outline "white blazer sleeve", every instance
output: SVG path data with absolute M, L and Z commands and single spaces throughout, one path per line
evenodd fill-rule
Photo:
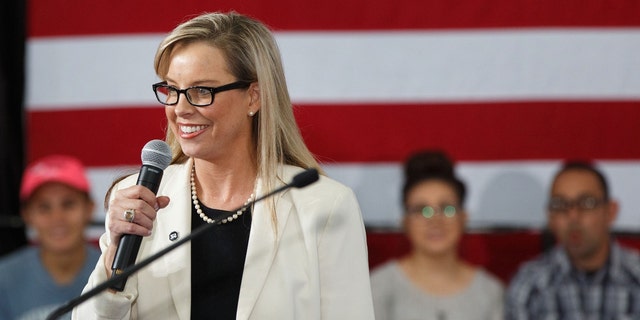
M 370 320 L 374 319 L 374 314 L 370 283 L 365 229 L 359 205 L 352 190 L 345 188 L 346 192 L 340 192 L 330 208 L 330 215 L 318 239 L 320 271 L 322 319 L 331 319 Z

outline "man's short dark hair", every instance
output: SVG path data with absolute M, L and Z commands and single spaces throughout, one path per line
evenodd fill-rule
M 603 193 L 605 202 L 609 200 L 609 190 L 608 183 L 603 173 L 598 169 L 590 162 L 581 160 L 572 160 L 564 163 L 562 167 L 556 174 L 553 181 L 555 182 L 560 175 L 568 171 L 579 170 L 586 171 L 593 174 L 597 179 L 601 186 Z

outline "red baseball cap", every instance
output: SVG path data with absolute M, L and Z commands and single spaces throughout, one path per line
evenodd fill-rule
M 23 201 L 27 200 L 37 188 L 48 182 L 57 182 L 62 183 L 79 190 L 88 193 L 91 189 L 87 178 L 85 174 L 85 170 L 83 165 L 79 159 L 70 156 L 62 155 L 51 155 L 40 159 L 30 164 L 25 171 L 23 175 L 20 193 L 20 199 Z

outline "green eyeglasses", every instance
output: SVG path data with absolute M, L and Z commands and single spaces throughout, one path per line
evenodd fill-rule
M 448 218 L 454 217 L 461 210 L 455 205 L 432 206 L 428 205 L 418 205 L 416 206 L 412 206 L 407 209 L 407 213 L 416 215 L 420 215 L 425 218 L 429 219 L 433 218 L 436 214 L 441 214 Z

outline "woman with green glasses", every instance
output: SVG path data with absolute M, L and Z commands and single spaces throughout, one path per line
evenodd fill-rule
M 406 256 L 386 263 L 372 272 L 372 286 L 376 319 L 432 319 L 436 320 L 453 319 L 501 319 L 503 310 L 503 286 L 493 275 L 462 260 L 458 253 L 459 244 L 464 233 L 467 216 L 463 206 L 466 191 L 465 186 L 454 174 L 453 164 L 445 153 L 437 151 L 424 151 L 413 155 L 404 164 L 405 180 L 402 197 L 405 214 L 403 218 L 402 225 L 411 245 L 411 250 Z

